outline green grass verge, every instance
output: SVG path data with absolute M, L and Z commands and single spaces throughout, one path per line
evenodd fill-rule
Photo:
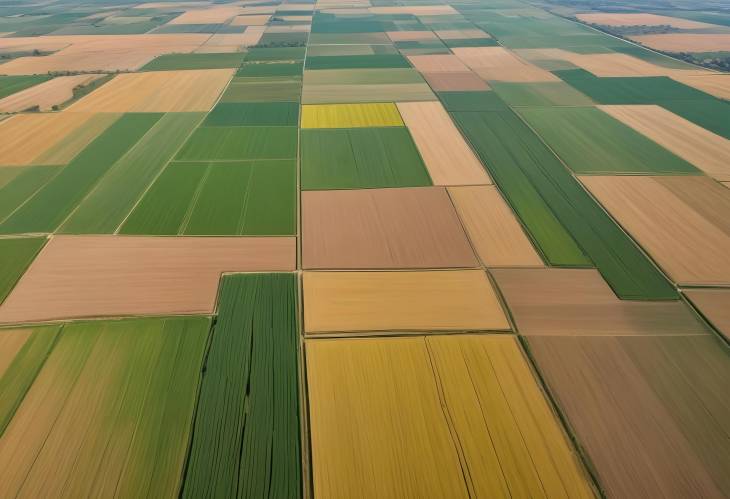
M 299 102 L 267 102 L 245 103 L 233 103 L 225 102 L 219 104 L 208 114 L 203 126 L 249 126 L 253 125 L 276 126 L 297 126 L 299 119 Z
M 188 70 L 204 69 L 238 68 L 244 60 L 246 53 L 215 53 L 211 54 L 199 53 L 192 53 L 190 54 L 166 54 L 157 57 L 139 70 L 142 71 Z
M 455 120 L 482 160 L 551 265 L 584 266 L 592 261 L 619 297 L 626 299 L 676 299 L 678 295 L 674 288 L 621 229 L 589 195 L 557 158 L 551 153 L 529 127 L 512 111 L 494 112 L 462 112 L 453 114 Z
M 55 342 L 61 327 L 57 325 L 43 326 L 33 327 L 29 337 L 7 367 L 0 377 L 0 438 L 9 423 L 48 356 Z M 7 330 L 0 329 L 0 336 L 19 333 L 19 329 Z
M 217 163 L 209 162 L 192 162 L 172 163 L 161 175 L 127 220 L 120 232 L 126 234 L 174 235 L 287 235 L 296 233 L 296 160 L 275 160 L 271 161 L 250 161 Z
M 573 171 L 577 173 L 634 173 L 671 174 L 700 173 L 695 167 L 606 113 L 594 107 L 545 107 L 543 108 L 520 108 L 518 112 Z
M 45 244 L 46 238 L 2 238 L 0 242 L 0 280 L 0 304 L 4 301 L 18 281 Z
M 306 190 L 327 189 L 342 189 L 423 186 L 431 185 L 430 178 L 414 143 L 406 127 L 385 128 L 332 129 L 326 130 L 302 130 L 301 163 L 301 187 Z
M 297 283 L 295 274 L 240 274 L 224 276 L 221 281 L 218 312 L 200 391 L 188 464 L 181 496 L 185 498 L 212 497 L 278 497 L 295 498 L 301 496 L 301 472 L 298 399 L 297 334 Z
M 297 152 L 297 127 L 262 127 L 204 127 L 198 128 L 177 155 L 177 159 L 195 161 L 226 160 L 257 159 L 289 159 L 296 158 Z
M 128 113 L 120 118 L 93 141 L 53 178 L 37 191 L 35 195 L 3 222 L 0 226 L 0 233 L 52 233 L 115 162 L 131 149 L 163 115 L 152 113 Z
M 115 163 L 90 194 L 81 202 L 76 210 L 60 228 L 58 232 L 73 234 L 103 234 L 114 233 L 145 190 L 173 156 L 203 118 L 203 113 L 167 113 L 158 121 L 129 153 Z

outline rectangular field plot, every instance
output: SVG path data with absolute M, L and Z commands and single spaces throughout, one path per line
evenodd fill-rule
M 520 108 L 519 113 L 536 131 L 566 164 L 576 173 L 698 173 L 696 168 L 616 119 L 593 107 L 573 107 L 569 108 Z
M 297 157 L 297 127 L 281 126 L 277 127 L 263 126 L 253 126 L 249 127 L 201 127 L 196 130 L 178 153 L 176 159 L 188 161 L 244 160 L 265 159 L 292 159 Z
M 302 121 L 301 125 L 302 129 L 321 128 L 348 128 L 371 127 L 396 127 L 404 125 L 398 110 L 394 103 L 371 103 L 369 104 L 340 104 L 318 105 L 306 105 L 302 107 Z
M 148 187 L 204 117 L 203 113 L 167 113 L 157 122 L 133 148 L 113 165 L 58 230 L 62 233 L 75 234 L 109 234 L 114 233 Z
M 682 83 L 722 99 L 730 100 L 730 79 L 728 79 L 726 74 L 715 74 L 710 73 L 703 75 L 693 75 L 687 76 L 673 75 L 672 78 Z
M 658 103 L 673 113 L 678 115 L 685 119 L 690 121 L 707 130 L 730 140 L 730 122 L 727 118 L 730 113 L 730 102 L 718 99 L 705 99 L 693 101 L 682 101 L 678 100 L 662 102 Z
M 585 190 L 534 133 L 511 111 L 501 112 L 459 112 L 453 114 L 455 119 L 528 231 L 550 265 L 563 266 L 586 266 L 593 262 L 617 294 L 623 299 L 676 299 L 676 290 Z
M 12 177 L 7 178 L 0 188 L 0 223 L 17 209 L 36 192 L 52 178 L 62 170 L 57 166 L 30 166 L 26 167 L 21 167 L 0 169 L 0 173 L 13 173 Z
M 729 431 L 730 411 L 724 400 L 730 368 L 726 345 L 712 335 L 701 336 L 585 337 L 531 337 L 528 341 L 530 352 L 548 387 L 561 408 L 579 443 L 593 464 L 598 480 L 609 497 L 646 497 L 658 494 L 677 497 L 699 496 L 722 497 L 730 494 L 730 478 L 726 472 L 728 459 L 724 437 Z
M 440 73 L 436 72 L 432 73 L 428 72 L 424 72 L 424 77 L 428 82 L 433 90 L 438 92 L 445 91 L 476 91 L 487 90 L 490 88 L 487 83 L 472 72 L 467 71 L 465 72 L 456 72 Z
M 481 330 L 508 330 L 510 327 L 493 288 L 484 272 L 480 270 L 459 270 L 451 271 L 351 272 L 305 272 L 303 278 L 305 330 L 308 334 L 319 333 L 386 331 Z
M 236 52 L 232 53 L 205 53 L 183 54 L 168 54 L 162 55 L 154 59 L 149 63 L 142 67 L 140 71 L 158 71 L 181 70 L 219 69 L 232 68 L 238 68 L 244 60 L 245 53 Z
M 406 101 L 423 101 L 436 99 L 432 91 L 421 75 L 415 70 L 411 68 L 391 68 L 369 69 L 333 69 L 309 70 L 304 73 L 304 89 L 302 99 L 305 104 L 324 103 L 381 102 Z
M 208 496 L 225 497 L 239 496 L 258 497 L 300 497 L 301 474 L 298 396 L 297 323 L 297 282 L 295 274 L 240 274 L 223 276 L 218 305 L 218 314 L 206 363 L 196 413 L 189 460 L 184 479 L 181 498 L 196 498 Z
M 51 79 L 51 75 L 14 75 L 12 76 L 0 76 L 0 99 L 1 99 L 39 84 Z
M 224 102 L 216 105 L 206 118 L 203 126 L 297 126 L 299 119 L 299 104 L 295 102 L 257 102 L 251 103 L 235 102 Z
M 2 238 L 0 241 L 0 261 L 2 261 L 0 268 L 0 305 L 4 301 L 15 285 L 34 259 L 46 242 L 46 238 Z
M 0 111 L 9 113 L 35 109 L 42 111 L 50 111 L 55 106 L 60 105 L 74 98 L 74 89 L 83 87 L 106 75 L 73 75 L 71 76 L 60 76 L 4 98 L 0 99 Z
M 303 62 L 274 62 L 262 61 L 258 62 L 245 63 L 241 66 L 236 73 L 236 77 L 286 77 L 301 76 L 303 69 Z
M 510 267 L 514 266 L 541 267 L 543 263 L 523 229 L 515 215 L 494 186 L 458 186 L 447 189 L 474 248 L 483 264 L 488 267 Z
M 489 111 L 504 111 L 509 110 L 509 106 L 493 91 L 489 89 L 482 91 L 449 91 L 439 92 L 438 95 L 445 108 L 450 112 L 466 112 Z
M 375 55 L 330 56 L 319 56 L 307 57 L 306 62 L 306 69 L 311 70 L 345 69 L 386 68 L 409 68 L 410 66 L 407 60 L 399 54 L 377 54 Z
M 163 112 L 206 111 L 210 110 L 229 81 L 233 73 L 233 69 L 214 69 L 210 70 L 166 71 L 153 71 L 141 73 L 119 74 L 109 82 L 69 107 L 68 111 L 107 112 Z
M 302 130 L 301 135 L 302 139 L 301 152 L 301 186 L 303 190 L 425 186 L 432 185 L 429 176 L 412 138 L 405 127 L 394 127 L 390 128 L 369 128 L 326 130 Z
M 220 102 L 224 103 L 229 102 L 299 102 L 302 91 L 302 81 L 288 77 L 249 78 L 241 77 L 234 77 L 222 96 Z
M 64 326 L 58 340 L 3 435 L 0 457 L 4 472 L 0 490 L 1 496 L 58 497 L 104 496 L 115 495 L 134 497 L 174 497 L 179 490 L 203 360 L 211 321 L 206 318 L 167 318 L 72 323 Z
M 478 264 L 445 189 L 441 188 L 406 188 L 335 191 L 310 191 L 302 193 L 302 259 L 304 268 L 322 269 L 474 267 Z
M 726 339 L 730 339 L 730 290 L 726 289 L 687 289 L 682 292 L 699 311 Z
M 150 113 L 131 113 L 123 116 L 116 121 L 92 142 L 64 168 L 0 225 L 0 233 L 32 233 L 36 232 L 47 233 L 55 230 L 114 163 L 125 155 L 160 119 L 162 115 Z
M 268 161 L 194 162 L 172 162 L 150 188 L 120 229 L 121 234 L 185 235 L 279 235 L 296 234 L 296 164 L 294 160 L 272 160 Z
M 60 327 L 56 325 L 20 328 L 0 329 L 0 439 L 4 432 L 44 363 L 56 340 Z
M 551 73 L 525 61 L 504 47 L 459 47 L 451 49 L 453 53 L 467 66 L 479 76 L 485 80 L 521 82 L 541 82 L 558 81 L 557 77 Z
M 435 185 L 468 185 L 491 184 L 491 180 L 482 165 L 469 147 L 445 110 L 439 102 L 426 102 L 398 103 L 398 109 L 414 140 L 429 172 L 430 177 Z
M 551 82 L 523 83 L 494 82 L 490 85 L 500 98 L 510 105 L 515 106 L 589 106 L 594 103 L 587 97 L 566 83 L 561 81 Z
M 314 497 L 505 497 L 588 498 L 594 494 L 584 470 L 539 387 L 516 340 L 509 336 L 460 335 L 406 338 L 372 339 L 309 340 L 306 344 Z
M 626 177 L 582 176 L 581 180 L 608 211 L 658 263 L 675 283 L 691 285 L 727 285 L 730 281 L 730 262 L 727 257 L 730 251 L 730 224 L 726 215 L 730 209 L 730 191 L 706 177 Z
M 0 307 L 0 323 L 86 317 L 165 314 L 211 313 L 214 309 L 219 278 L 222 272 L 285 271 L 294 269 L 296 264 L 296 246 L 294 237 L 260 238 L 192 238 L 92 236 L 54 236 Z
M 491 272 L 512 314 L 519 333 L 528 336 L 551 336 L 558 335 L 569 336 L 632 335 L 699 335 L 708 334 L 708 330 L 696 317 L 685 303 L 679 300 L 659 302 L 619 300 L 598 272 L 592 269 L 554 269 L 495 269 Z
M 632 106 L 599 106 L 600 109 L 615 118 L 664 147 L 668 150 L 692 164 L 717 180 L 730 180 L 730 140 L 715 134 L 659 106 L 653 105 L 634 105 Z

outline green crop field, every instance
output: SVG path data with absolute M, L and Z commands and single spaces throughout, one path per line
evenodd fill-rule
M 159 56 L 144 66 L 141 70 L 146 71 L 185 70 L 210 69 L 231 68 L 238 68 L 244 60 L 245 54 L 239 53 L 220 53 L 218 54 L 170 54 Z
M 217 105 L 209 114 L 204 122 L 204 126 L 253 126 L 257 125 L 266 126 L 297 126 L 299 119 L 299 104 L 295 102 L 272 102 L 238 103 L 225 102 Z
M 299 101 L 302 89 L 302 81 L 286 77 L 276 77 L 246 78 L 234 77 L 221 98 L 221 102 L 295 102 Z
M 4 76 L 0 75 L 0 99 L 10 95 L 41 83 L 50 80 L 52 76 L 46 75 L 28 75 Z
M 321 56 L 307 57 L 305 69 L 312 70 L 341 69 L 394 68 L 409 68 L 410 66 L 407 60 L 402 56 L 398 54 L 381 54 L 377 55 L 345 56 Z
M 271 62 L 265 61 L 263 62 L 256 62 L 244 63 L 239 69 L 236 74 L 237 77 L 263 77 L 286 76 L 296 76 L 302 74 L 303 66 L 303 62 Z
M 297 127 L 269 127 L 261 126 L 259 127 L 204 127 L 196 130 L 177 155 L 176 159 L 181 160 L 193 161 L 255 159 L 286 159 L 295 158 L 297 154 Z

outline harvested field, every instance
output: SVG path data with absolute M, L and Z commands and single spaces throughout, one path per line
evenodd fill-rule
M 4 76 L 0 75 L 0 99 L 4 99 L 8 96 L 25 90 L 29 88 L 47 81 L 51 79 L 52 77 L 48 75 L 31 75 L 27 76 L 23 75 L 9 76 Z
M 295 274 L 242 274 L 223 276 L 221 285 L 217 320 L 213 330 L 196 412 L 189 461 L 183 482 L 181 498 L 197 498 L 207 496 L 229 497 L 238 495 L 252 497 L 298 497 L 301 489 L 301 473 L 298 396 L 297 323 L 297 282 Z
M 93 113 L 51 113 L 49 114 L 27 114 L 13 116 L 0 122 L 0 134 L 3 138 L 0 148 L 0 165 L 7 166 L 17 166 L 33 164 L 39 164 L 38 158 L 48 159 L 51 155 L 47 154 L 53 147 L 61 144 L 77 130 L 92 119 Z M 55 164 L 47 162 L 44 164 Z
M 407 103 L 399 102 L 398 109 L 416 144 L 434 185 L 470 185 L 491 184 L 491 180 L 485 170 L 460 133 L 443 107 L 439 102 L 417 102 Z
M 171 497 L 177 495 L 183 470 L 196 396 L 210 325 L 209 318 L 171 318 L 71 323 L 63 327 L 57 342 L 2 437 L 0 457 L 4 472 L 0 490 L 1 496 L 56 497 L 107 496 L 117 494 L 128 497 Z
M 454 39 L 458 40 L 467 39 L 481 39 L 492 38 L 486 33 L 479 29 L 457 29 L 453 30 L 435 30 L 435 34 L 442 40 L 450 40 Z
M 269 14 L 262 14 L 258 15 L 242 15 L 234 17 L 229 24 L 232 26 L 259 26 L 266 25 L 269 20 L 272 16 Z
M 730 284 L 730 262 L 727 257 L 730 251 L 730 234 L 726 223 L 721 226 L 719 220 L 727 220 L 727 202 L 730 192 L 711 182 L 693 186 L 699 189 L 693 202 L 680 197 L 664 184 L 664 177 L 624 177 L 582 176 L 581 181 L 618 221 L 657 262 L 675 283 L 681 284 L 724 285 Z M 684 177 L 669 181 L 678 184 L 684 183 L 689 186 L 709 180 L 702 177 Z M 713 197 L 725 198 L 725 203 L 719 206 L 710 204 Z M 699 197 L 702 190 L 706 191 L 706 197 Z
M 575 15 L 578 19 L 587 23 L 612 26 L 670 26 L 680 29 L 700 29 L 718 27 L 716 25 L 668 16 L 644 13 L 605 13 L 598 12 L 594 13 L 580 13 Z
M 305 272 L 303 276 L 303 292 L 306 297 L 304 308 L 305 330 L 308 334 L 319 333 L 382 331 L 481 330 L 508 330 L 510 327 L 493 288 L 482 270 L 460 270 L 454 271 L 350 272 Z
M 260 238 L 172 238 L 100 236 L 55 236 L 47 245 L 0 308 L 0 322 L 37 321 L 66 318 L 154 314 L 176 314 L 211 313 L 214 309 L 219 277 L 222 272 L 249 271 L 286 271 L 295 269 L 295 239 L 290 237 Z
M 125 114 L 115 122 L 92 142 L 64 168 L 0 225 L 0 233 L 8 234 L 19 233 L 49 233 L 54 231 L 74 209 L 116 161 L 123 157 L 147 132 L 160 119 L 161 115 L 149 113 Z
M 256 45 L 259 43 L 264 33 L 264 27 L 260 26 L 250 26 L 242 33 L 217 33 L 212 36 L 202 45 L 195 51 L 200 53 L 221 51 L 234 52 L 239 52 L 244 48 Z
M 584 189 L 530 129 L 511 111 L 494 112 L 461 112 L 452 114 L 498 185 L 549 263 L 553 265 L 586 266 L 593 262 L 619 296 L 624 299 L 677 299 L 677 291 Z
M 50 326 L 38 326 L 19 329 L 0 329 L 0 443 L 3 434 L 43 365 L 57 338 L 60 327 L 56 325 Z
M 726 339 L 730 340 L 730 290 L 726 289 L 684 289 L 683 293 L 699 311 Z
M 0 268 L 0 305 L 4 301 L 46 242 L 46 238 L 17 238 L 13 239 L 3 238 L 0 241 L 0 260 L 4 263 Z
M 651 335 L 707 335 L 708 330 L 682 301 L 644 302 L 620 300 L 595 269 L 568 269 L 546 268 L 542 269 L 495 269 L 491 272 L 513 316 L 519 333 L 526 336 L 599 336 L 603 335 L 622 336 Z
M 297 157 L 297 127 L 289 126 L 257 126 L 253 127 L 202 127 L 197 129 L 177 154 L 176 159 L 186 161 L 198 161 L 270 159 L 292 159 Z
M 511 495 L 574 498 L 594 496 L 582 467 L 539 388 L 514 337 L 461 335 L 410 338 L 372 339 L 311 340 L 306 343 L 314 490 L 315 497 L 501 497 Z M 329 403 L 334 397 L 339 404 Z
M 372 188 L 395 187 L 414 187 L 431 185 L 430 177 L 414 143 L 405 126 L 384 128 L 320 129 L 301 130 L 301 186 L 303 190 Z
M 659 106 L 653 105 L 637 106 L 599 106 L 600 109 L 682 158 L 716 179 L 726 181 L 730 180 L 730 141 L 707 130 Z
M 69 163 L 100 135 L 102 134 L 123 115 L 120 113 L 93 113 L 78 126 L 72 126 L 71 131 L 38 156 L 33 159 L 32 163 L 39 165 L 64 165 Z M 64 115 L 68 123 L 75 120 L 69 116 L 83 115 L 88 113 L 69 113 Z
M 442 188 L 425 187 L 421 188 L 356 190 L 344 191 L 310 191 L 302 193 L 302 262 L 305 269 L 360 269 L 474 267 L 478 265 L 446 191 Z
M 679 82 L 725 100 L 730 100 L 730 77 L 726 74 L 708 74 L 704 75 L 696 75 L 690 76 L 672 75 L 672 78 Z
M 482 263 L 488 267 L 543 267 L 542 260 L 535 250 L 515 215 L 494 186 L 461 186 L 459 187 L 450 187 L 448 191 L 459 216 Z
M 456 47 L 451 50 L 458 58 L 479 76 L 486 80 L 522 82 L 535 82 L 558 81 L 557 77 L 551 73 L 521 59 L 512 52 L 502 47 Z
M 730 102 L 713 98 L 694 100 L 695 101 L 683 100 L 668 101 L 659 103 L 663 107 L 676 114 L 716 134 L 724 137 L 730 140 L 730 120 L 726 119 L 730 111 Z
M 49 111 L 54 105 L 59 105 L 73 98 L 74 94 L 73 90 L 77 87 L 84 86 L 102 77 L 104 75 L 77 75 L 73 76 L 61 76 L 16 93 L 0 100 L 0 112 L 14 113 L 37 107 L 41 111 Z
M 466 72 L 433 73 L 424 73 L 424 77 L 427 81 L 433 90 L 438 92 L 443 91 L 472 91 L 489 90 L 489 85 L 473 73 L 468 71 Z
M 233 75 L 234 69 L 215 69 L 209 70 L 169 71 L 150 72 L 118 75 L 108 83 L 77 102 L 68 108 L 68 112 L 163 112 L 208 111 L 212 108 L 218 97 Z
M 236 6 L 228 6 L 223 5 L 219 6 L 206 6 L 203 8 L 194 8 L 186 9 L 184 13 L 175 18 L 167 24 L 169 25 L 190 24 L 196 25 L 209 24 L 223 24 L 237 16 L 246 13 L 243 8 Z
M 668 52 L 694 52 L 698 53 L 707 52 L 730 51 L 730 34 L 716 34 L 674 33 L 667 34 L 631 36 L 630 39 L 657 50 Z M 2 70 L 2 66 L 0 66 L 0 71 Z
M 386 33 L 392 42 L 409 41 L 419 41 L 436 40 L 437 38 L 435 34 L 431 31 L 387 31 Z
M 287 235 L 296 233 L 296 164 L 294 160 L 275 161 L 189 162 L 171 163 L 157 179 L 137 205 L 119 230 L 121 234 L 185 235 Z
M 469 68 L 457 57 L 453 55 L 448 54 L 444 55 L 410 55 L 408 58 L 412 65 L 421 73 L 438 73 L 445 72 L 450 73 L 454 72 L 459 73 L 468 72 Z
M 730 482 L 727 472 L 727 448 L 724 439 L 729 429 L 730 411 L 723 401 L 730 369 L 726 346 L 712 335 L 699 336 L 583 337 L 531 337 L 528 341 L 532 356 L 579 442 L 594 466 L 598 480 L 609 497 L 646 497 L 659 495 L 669 497 L 721 497 L 730 493 Z
M 519 83 L 503 82 L 492 82 L 491 86 L 495 93 L 508 104 L 512 106 L 593 106 L 593 101 L 563 81 L 556 82 Z
M 449 5 L 416 5 L 412 6 L 393 6 L 371 7 L 367 10 L 372 14 L 381 14 L 385 15 L 392 14 L 409 14 L 415 16 L 438 16 L 459 15 L 458 11 Z
M 367 104 L 343 104 L 321 105 L 306 105 L 302 107 L 302 116 L 301 125 L 302 129 L 319 128 L 347 128 L 370 127 L 396 127 L 403 126 L 403 121 L 394 103 L 369 103 Z
M 130 152 L 113 164 L 107 173 L 84 199 L 58 230 L 70 234 L 110 234 L 115 232 L 144 192 L 203 118 L 203 113 L 168 113 L 155 123 Z
M 519 113 L 556 153 L 572 171 L 580 173 L 696 173 L 697 169 L 690 164 L 618 120 L 593 107 L 570 107 L 554 108 L 520 108 Z

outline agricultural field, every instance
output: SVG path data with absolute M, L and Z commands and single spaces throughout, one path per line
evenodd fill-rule
M 0 2 L 0 497 L 255 498 L 300 499 L 465 498 L 630 499 L 648 497 L 730 497 L 730 405 L 727 395 L 730 358 L 730 14 L 711 0 L 615 0 L 611 5 L 595 0 L 46 0 L 39 2 Z

